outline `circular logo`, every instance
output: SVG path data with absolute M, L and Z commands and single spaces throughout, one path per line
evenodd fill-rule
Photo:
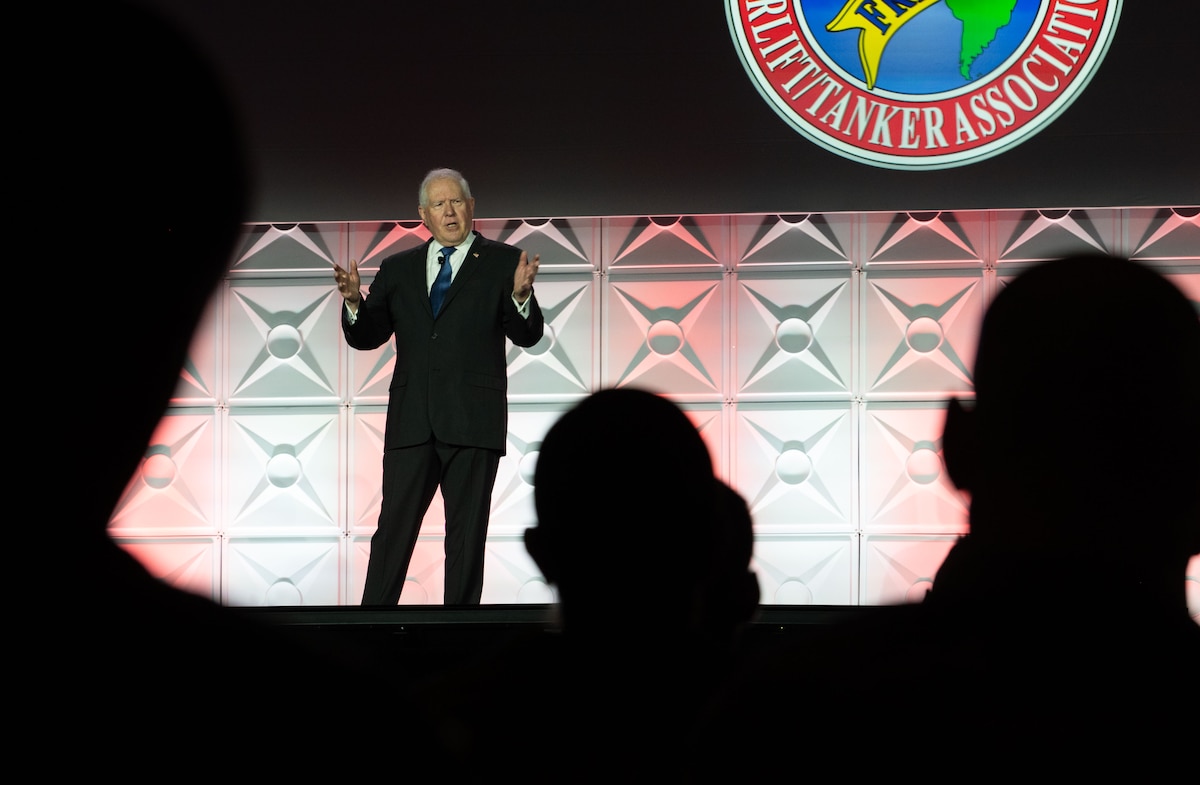
M 1120 15 L 1120 0 L 726 0 L 726 13 L 735 46 L 752 81 L 770 106 L 791 126 L 817 145 L 851 160 L 891 169 L 936 169 L 958 167 L 998 155 L 1032 137 L 1066 109 L 1085 88 L 1106 53 Z

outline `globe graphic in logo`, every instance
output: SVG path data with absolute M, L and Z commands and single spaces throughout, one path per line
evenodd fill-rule
M 1033 137 L 1064 111 L 1086 87 L 1108 50 L 1120 13 L 1120 0 L 726 0 L 726 13 L 734 43 L 754 86 L 780 117 L 810 141 L 845 158 L 887 169 L 933 169 L 960 166 L 996 156 Z
M 1022 51 L 1024 43 L 1032 34 L 1042 3 L 1038 0 L 942 0 L 918 9 L 914 15 L 891 33 L 882 49 L 872 89 L 905 95 L 930 95 L 959 91 L 999 68 Z M 846 0 L 806 0 L 798 4 L 812 39 L 847 77 L 866 83 L 867 79 L 860 54 L 861 22 L 871 24 L 869 15 L 860 14 L 857 7 L 845 15 Z M 845 19 L 841 30 L 828 29 L 840 18 Z

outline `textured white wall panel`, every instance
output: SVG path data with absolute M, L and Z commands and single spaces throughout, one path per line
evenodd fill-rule
M 715 472 L 720 478 L 729 479 L 729 448 L 727 444 L 729 428 L 729 407 L 720 403 L 690 403 L 678 402 L 704 440 L 712 457 Z M 615 470 L 614 477 L 620 477 Z
M 698 216 L 666 217 L 607 218 L 603 223 L 603 269 L 607 272 L 639 272 L 644 274 L 693 271 L 720 272 L 725 266 L 723 262 L 729 242 L 729 219 L 724 216 Z
M 955 536 L 908 536 L 864 535 L 863 545 L 860 604 L 872 605 L 920 602 L 931 586 L 933 577 L 955 540 Z
M 365 281 L 377 271 L 382 260 L 388 256 L 422 244 L 429 239 L 429 233 L 416 216 L 415 193 L 412 211 L 414 219 L 406 221 L 359 223 L 350 224 L 348 231 L 348 253 L 334 260 L 342 267 L 348 269 L 350 260 L 355 260 Z M 334 295 L 332 267 L 327 265 L 329 292 Z
M 599 353 L 601 342 L 601 325 L 598 318 L 599 289 L 596 276 L 591 273 L 539 273 L 535 286 L 545 322 L 543 337 L 534 346 L 523 348 L 508 344 L 509 390 L 510 401 L 557 401 L 581 398 L 596 387 L 599 373 Z
M 282 277 L 320 271 L 331 271 L 333 262 L 344 255 L 348 225 L 343 223 L 252 224 L 246 227 L 231 265 L 231 276 Z
M 499 465 L 492 500 L 492 516 L 489 528 L 489 543 L 493 536 L 518 537 L 537 520 L 533 500 L 534 478 L 541 443 L 546 433 L 569 404 L 561 403 L 552 405 L 513 404 L 510 408 L 507 450 Z
M 998 266 L 1014 262 L 1040 261 L 1074 253 L 1110 253 L 1118 251 L 1119 228 L 1116 212 L 1108 210 L 1031 210 L 1027 211 L 998 211 L 994 217 Z
M 942 267 L 980 267 L 985 259 L 986 237 L 986 223 L 982 215 L 969 212 L 892 213 L 865 214 L 862 219 L 865 253 L 861 265 L 867 270 L 918 268 L 930 270 Z
M 224 305 L 228 286 L 223 285 L 218 288 L 193 337 L 178 384 L 172 399 L 172 406 L 179 407 L 197 405 L 214 406 L 222 399 L 221 392 L 222 375 L 225 353 L 223 349 Z
M 538 284 L 542 281 L 541 275 L 561 273 L 590 273 L 600 269 L 600 253 L 601 219 L 591 218 L 574 219 L 476 220 L 476 229 L 487 237 L 522 248 L 532 257 L 538 254 L 540 262 Z
M 546 582 L 525 549 L 522 534 L 495 535 L 489 532 L 485 561 L 486 580 L 481 603 L 490 604 L 547 603 L 556 601 L 557 597 L 554 591 Z
M 719 271 L 708 275 L 662 277 L 643 274 L 624 277 L 609 276 L 603 285 L 601 321 L 604 331 L 604 348 L 601 361 L 601 386 L 639 386 L 674 397 L 694 399 L 723 399 L 727 326 L 724 291 L 725 279 Z
M 1194 207 L 1189 209 L 1142 208 L 1125 211 L 1123 253 L 1138 259 L 1147 260 L 1151 259 L 1190 262 L 1195 261 L 1200 249 L 1200 208 Z
M 969 392 L 972 388 L 971 373 L 979 325 L 987 300 L 982 273 L 976 270 L 960 271 L 935 270 L 935 274 L 913 271 L 882 271 L 868 274 L 862 288 L 862 323 L 859 339 L 863 354 L 863 395 L 875 399 L 940 399 Z
M 855 234 L 859 222 L 856 216 L 845 214 L 803 214 L 799 215 L 758 215 L 734 216 L 731 221 L 736 264 L 739 270 L 771 269 L 777 271 L 827 268 L 849 270 L 854 266 L 851 256 L 856 245 Z
M 143 564 L 151 575 L 176 588 L 188 591 L 216 602 L 222 602 L 220 583 L 222 574 L 221 541 L 216 537 L 171 536 L 162 538 L 140 537 L 122 537 L 120 541 L 123 547 Z
M 414 600 L 407 598 L 419 596 L 423 598 L 421 602 L 436 604 L 440 602 L 444 592 L 444 517 L 438 512 L 435 526 L 431 526 L 428 519 L 419 537 L 410 565 L 410 575 L 401 596 L 400 605 Z M 432 509 L 442 510 L 442 503 L 440 493 L 435 496 Z
M 1188 267 L 1160 268 L 1167 278 L 1183 291 L 1200 312 L 1200 266 Z
M 829 403 L 744 403 L 738 405 L 735 429 L 736 459 L 732 482 L 748 500 L 757 530 L 764 533 L 847 532 L 856 529 L 856 431 L 853 407 L 849 402 Z
M 377 520 L 382 500 L 382 462 L 386 413 L 386 404 L 356 406 L 348 412 L 348 443 L 346 455 L 347 505 L 347 531 L 354 535 L 370 537 L 377 527 Z
M 177 408 L 171 411 L 160 421 L 140 465 L 128 484 L 110 519 L 110 531 L 115 536 L 177 536 L 191 534 L 214 535 L 221 530 L 221 520 L 218 514 L 219 490 L 224 486 L 218 474 L 220 467 L 220 420 L 211 407 L 206 409 Z
M 872 402 L 865 405 L 863 412 L 861 459 L 856 480 L 862 495 L 862 527 L 863 531 L 947 532 L 964 533 L 967 525 L 965 500 L 946 474 L 942 458 L 941 434 L 945 418 L 945 404 L 906 402 Z
M 816 275 L 806 272 L 785 275 L 773 270 L 764 275 L 758 271 L 737 273 L 736 282 L 736 331 L 732 342 L 736 380 L 736 395 L 739 400 L 776 400 L 849 399 L 854 393 L 854 372 L 856 286 L 861 276 L 842 273 Z
M 231 538 L 225 542 L 224 596 L 226 604 L 240 606 L 288 606 L 345 604 L 346 599 L 341 589 L 343 539 L 339 537 L 289 537 L 278 538 Z
M 282 401 L 322 403 L 338 403 L 344 396 L 340 361 L 343 343 L 340 330 L 341 298 L 334 293 L 330 274 L 327 281 L 260 279 L 235 281 L 228 294 L 228 400 L 232 403 L 276 403 Z
M 349 538 L 347 573 L 346 584 L 350 604 L 360 604 L 362 597 L 370 550 L 370 535 L 354 535 Z M 399 601 L 404 604 L 426 604 L 439 602 L 436 598 L 431 599 L 426 596 L 423 589 L 419 585 L 415 585 L 415 593 L 420 597 L 419 601 L 413 597 L 414 591 L 410 589 L 410 585 L 407 581 Z
M 845 534 L 824 536 L 804 534 L 778 535 L 767 533 L 757 537 L 753 567 L 760 581 L 761 603 L 793 605 L 858 605 L 858 536 Z
M 357 350 L 346 345 L 342 336 L 339 313 L 338 325 L 334 328 L 343 345 L 338 349 L 345 359 L 349 384 L 348 399 L 356 405 L 371 404 L 386 405 L 396 356 L 394 340 L 390 340 L 374 350 Z M 341 297 L 333 293 L 336 302 L 333 307 L 338 309 L 342 308 Z M 361 291 L 369 293 L 370 288 L 369 283 L 361 286 Z
M 639 385 L 665 394 L 684 407 L 709 446 L 717 471 L 750 500 L 756 523 L 755 563 L 766 603 L 868 604 L 918 599 L 966 521 L 965 500 L 945 477 L 939 444 L 947 397 L 973 395 L 970 374 L 980 319 L 995 290 L 1031 263 L 1076 251 L 1123 251 L 1159 268 L 1200 307 L 1200 208 L 1159 208 L 484 219 L 476 222 L 481 233 L 541 255 L 537 290 L 548 324 L 543 341 L 527 349 L 509 346 L 510 398 L 509 443 L 495 486 L 483 602 L 550 602 L 553 595 L 524 551 L 521 535 L 534 518 L 532 476 L 541 439 L 559 414 L 592 390 L 609 385 Z M 366 291 L 382 259 L 429 238 L 414 213 L 391 221 L 248 225 L 192 344 L 174 399 L 109 523 L 112 535 L 164 581 L 229 604 L 357 604 L 379 506 L 383 425 L 394 354 L 392 343 L 370 352 L 351 350 L 343 341 L 331 264 L 358 260 Z M 401 603 L 441 602 L 444 519 L 439 495 L 428 513 Z M 1148 380 L 1143 406 L 1165 411 L 1178 403 Z M 1188 603 L 1200 615 L 1200 557 L 1189 566 Z M 620 482 L 619 466 L 595 479 L 598 494 Z
M 341 445 L 343 441 L 343 411 L 335 406 L 236 408 L 230 410 L 224 462 L 224 481 L 227 485 L 226 516 L 228 533 L 243 537 L 254 535 L 275 536 L 285 533 L 308 536 L 340 534 L 344 530 L 342 513 L 344 479 L 340 472 Z

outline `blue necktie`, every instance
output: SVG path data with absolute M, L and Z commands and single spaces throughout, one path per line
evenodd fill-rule
M 454 251 L 454 247 L 443 247 L 439 252 L 441 256 L 439 271 L 430 291 L 430 299 L 433 313 L 435 318 L 440 311 L 445 295 L 451 285 L 452 269 L 450 258 Z

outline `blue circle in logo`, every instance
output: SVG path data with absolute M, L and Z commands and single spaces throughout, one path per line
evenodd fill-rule
M 1032 35 L 1042 4 L 1039 0 L 943 0 L 913 11 L 914 15 L 891 34 L 880 60 L 874 88 L 898 95 L 935 95 L 960 90 L 1000 68 L 1023 48 L 1026 39 Z M 796 5 L 811 38 L 847 77 L 866 82 L 859 49 L 858 29 L 832 32 L 826 28 L 847 6 L 846 0 L 799 0 Z M 869 20 L 870 3 L 861 3 L 861 11 L 851 11 L 863 20 Z

